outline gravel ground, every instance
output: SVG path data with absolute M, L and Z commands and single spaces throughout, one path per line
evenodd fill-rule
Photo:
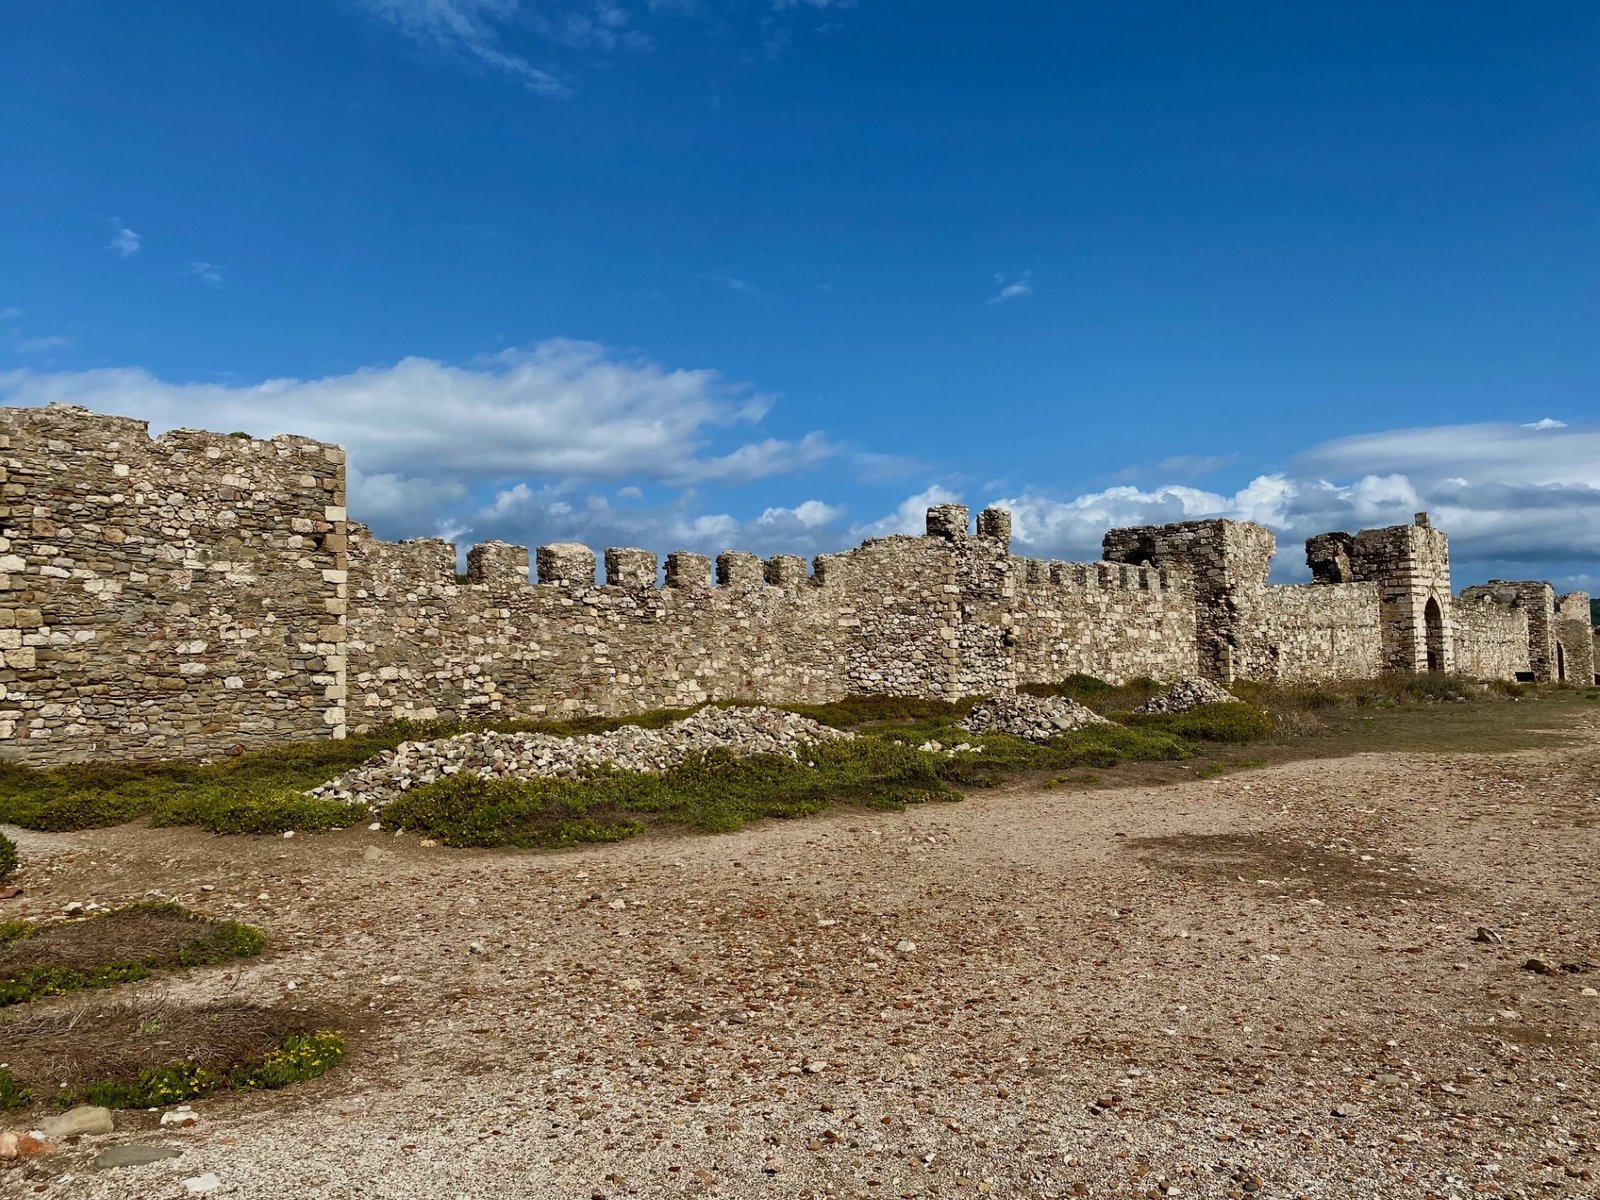
M 1600 922 L 1600 717 L 1586 715 L 1581 746 L 1505 755 L 1374 755 L 1297 763 L 1176 785 L 1078 792 L 1001 789 L 901 814 L 837 813 L 715 837 L 665 837 L 554 854 L 453 851 L 363 829 L 289 840 L 138 829 L 21 837 L 28 894 L 0 908 L 3 917 L 57 913 L 70 901 L 124 902 L 155 888 L 206 913 L 252 919 L 272 934 L 271 953 L 233 978 L 219 968 L 165 989 L 175 995 L 233 993 L 349 1006 L 355 1045 L 344 1069 L 289 1091 L 198 1101 L 194 1128 L 157 1130 L 155 1114 L 119 1114 L 119 1131 L 0 1177 L 0 1193 L 91 1200 L 184 1198 L 183 1180 L 214 1173 L 221 1195 L 241 1197 L 613 1197 L 1233 1196 L 1364 1198 L 1595 1195 L 1600 1169 L 1600 969 Z M 96 1148 L 133 1140 L 183 1148 L 172 1162 L 109 1172 L 82 1166 Z

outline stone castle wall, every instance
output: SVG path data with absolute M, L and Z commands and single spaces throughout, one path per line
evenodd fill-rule
M 1262 526 L 1222 520 L 1110 531 L 1100 564 L 1048 562 L 1011 556 L 1009 514 L 985 510 L 972 532 L 964 506 L 930 508 L 926 536 L 881 538 L 807 564 L 795 556 L 669 554 L 621 547 L 605 550 L 601 578 L 593 551 L 570 543 L 528 549 L 492 542 L 471 548 L 465 580 L 457 580 L 455 546 L 435 539 L 385 544 L 344 516 L 344 455 L 338 447 L 285 435 L 268 441 L 183 430 L 150 439 L 145 423 L 55 406 L 0 412 L 0 759 L 39 765 L 93 759 L 198 756 L 344 733 L 398 717 L 492 718 L 629 712 L 725 699 L 805 703 L 871 692 L 957 699 L 1085 673 L 1118 682 L 1137 676 L 1324 680 L 1451 664 L 1483 677 L 1594 672 L 1585 596 L 1554 597 L 1547 584 L 1490 584 L 1450 601 L 1447 541 L 1420 517 L 1414 525 L 1313 538 L 1307 547 L 1317 583 L 1289 588 L 1266 584 L 1276 538 Z
M 1521 605 L 1498 599 L 1494 596 L 1470 589 L 1454 602 L 1454 654 L 1457 672 L 1473 678 L 1511 680 L 1530 672 L 1528 612 Z
M 104 756 L 173 757 L 329 735 L 343 728 L 345 555 L 344 455 L 337 447 L 291 436 L 262 441 L 182 430 L 151 440 L 144 422 L 55 407 L 0 410 L 0 687 L 0 757 L 39 765 Z

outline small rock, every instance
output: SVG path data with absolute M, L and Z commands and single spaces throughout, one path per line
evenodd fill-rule
M 160 1120 L 161 1126 L 191 1127 L 197 1124 L 199 1119 L 198 1115 L 190 1106 L 184 1105 L 162 1114 Z
M 902 953 L 911 953 L 917 950 L 917 944 L 913 941 L 903 939 L 895 944 L 895 951 Z
M 1359 1107 L 1351 1104 L 1338 1104 L 1332 1110 L 1332 1115 L 1344 1118 L 1348 1118 L 1358 1116 L 1361 1111 Z
M 135 1144 L 125 1144 L 107 1148 L 90 1161 L 92 1167 L 104 1169 L 138 1166 L 179 1157 L 183 1151 L 169 1147 Z
M 221 1187 L 221 1179 L 212 1172 L 183 1180 L 183 1187 L 192 1195 L 200 1195 L 207 1194 Z
M 617 899 L 608 903 L 607 908 L 620 911 L 627 907 L 626 901 L 621 899 Z
M 1474 939 L 1477 942 L 1491 944 L 1500 944 L 1502 940 L 1501 936 L 1492 929 L 1478 925 Z
M 486 954 L 486 948 L 483 942 L 475 940 L 469 944 L 469 954 L 479 956 Z
M 108 1134 L 113 1132 L 114 1126 L 112 1115 L 109 1109 L 97 1106 L 78 1106 L 56 1116 L 45 1118 L 40 1124 L 39 1129 L 47 1138 L 59 1140 L 64 1138 L 88 1134 Z
M 425 838 L 419 841 L 419 846 L 426 848 L 431 848 L 435 847 L 439 844 L 435 839 Z
M 825 1061 L 821 1060 L 811 1060 L 803 1064 L 802 1070 L 808 1074 L 818 1074 L 826 1070 L 829 1064 Z
M 1537 957 L 1528 959 L 1523 965 L 1523 969 L 1541 975 L 1555 974 L 1555 969 L 1547 962 Z

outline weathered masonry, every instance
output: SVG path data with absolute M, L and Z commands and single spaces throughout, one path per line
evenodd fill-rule
M 615 547 L 602 555 L 570 543 L 527 549 L 491 541 L 470 550 L 466 580 L 457 579 L 455 547 L 438 539 L 385 543 L 346 519 L 344 454 L 338 447 L 286 435 L 266 441 L 184 430 L 151 439 L 144 422 L 57 406 L 0 412 L 0 759 L 38 765 L 94 759 L 193 756 L 344 733 L 397 717 L 497 717 L 626 712 L 737 697 L 774 702 L 823 700 L 868 692 L 950 697 L 999 692 L 1081 671 L 1117 681 L 1140 675 L 1307 680 L 1366 677 L 1383 670 L 1451 670 L 1485 678 L 1592 679 L 1595 659 L 1585 594 L 1556 597 L 1547 583 L 1498 581 L 1451 596 L 1447 537 L 1426 522 L 1310 539 L 1311 584 L 1275 587 L 1266 581 L 1276 538 L 1264 527 L 1224 519 L 1110 531 L 1101 563 L 1044 562 L 1011 555 L 1009 514 L 986 509 L 973 532 L 964 506 L 930 508 L 926 536 L 877 538 L 847 552 L 816 557 L 670 554 Z

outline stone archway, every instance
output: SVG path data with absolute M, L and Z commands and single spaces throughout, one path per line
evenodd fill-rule
M 1430 596 L 1425 605 L 1424 614 L 1426 641 L 1426 669 L 1430 672 L 1442 672 L 1445 668 L 1445 652 L 1444 629 L 1441 606 L 1436 598 Z

